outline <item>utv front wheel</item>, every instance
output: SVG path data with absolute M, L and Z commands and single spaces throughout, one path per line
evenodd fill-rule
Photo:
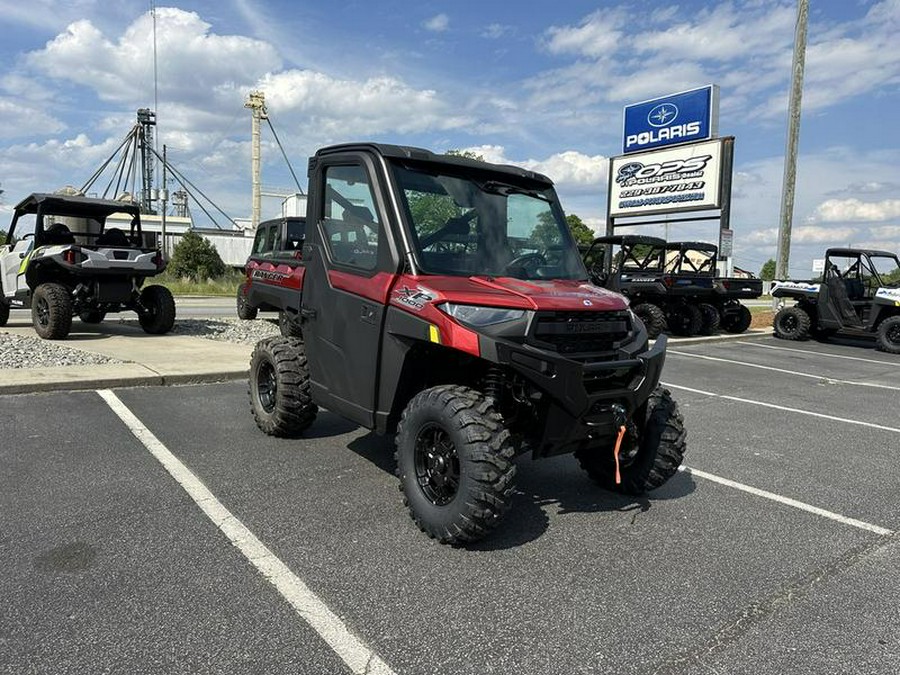
M 720 325 L 720 317 L 718 309 L 713 305 L 709 303 L 700 303 L 698 306 L 702 318 L 701 327 L 699 332 L 703 335 L 713 335 L 718 332 Z
M 877 332 L 877 343 L 878 349 L 889 353 L 900 354 L 900 316 L 895 316 L 885 319 L 879 326 Z
M 166 287 L 158 285 L 152 285 L 143 289 L 140 295 L 140 303 L 143 309 L 139 314 L 139 322 L 144 331 L 149 334 L 164 334 L 169 332 L 175 324 L 176 309 L 174 299 L 171 293 Z
M 808 313 L 799 307 L 795 306 L 786 306 L 779 310 L 776 314 L 773 320 L 774 335 L 778 338 L 796 341 L 806 340 L 809 335 L 811 324 L 811 319 Z
M 647 330 L 649 339 L 654 339 L 660 335 L 667 327 L 666 318 L 665 314 L 661 308 L 654 304 L 645 302 L 636 305 L 631 308 L 644 324 Z
M 739 305 L 736 309 L 730 310 L 721 317 L 721 326 L 727 333 L 738 334 L 745 332 L 750 326 L 752 322 L 752 315 L 749 309 L 743 305 Z
M 258 308 L 251 305 L 247 302 L 247 283 L 243 283 L 238 286 L 236 297 L 236 307 L 238 317 L 243 320 L 252 320 L 257 318 L 258 312 Z
M 68 289 L 60 283 L 45 283 L 38 286 L 34 291 L 32 301 L 32 320 L 36 332 L 42 339 L 63 339 L 70 333 L 72 319 L 72 298 Z
M 401 417 L 396 438 L 397 476 L 412 518 L 422 531 L 443 543 L 458 544 L 479 540 L 496 527 L 509 506 L 514 489 L 515 466 L 512 462 L 514 451 L 509 432 L 491 400 L 474 390 L 463 386 L 443 385 L 420 392 L 408 404 Z
M 581 466 L 594 481 L 606 489 L 633 495 L 640 495 L 661 486 L 676 473 L 683 460 L 686 447 L 686 433 L 682 416 L 676 403 L 667 389 L 657 387 L 626 432 L 620 452 L 620 484 L 615 483 L 615 461 L 612 448 L 594 448 L 576 451 L 575 455 Z
M 314 422 L 318 409 L 311 397 L 308 367 L 303 343 L 295 339 L 273 337 L 258 342 L 251 356 L 249 380 L 249 395 L 252 413 L 258 427 L 268 435 L 283 437 L 296 437 Z

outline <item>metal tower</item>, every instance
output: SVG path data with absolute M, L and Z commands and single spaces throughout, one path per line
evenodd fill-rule
M 156 113 L 147 108 L 141 108 L 137 112 L 139 150 L 141 154 L 142 176 L 141 209 L 143 213 L 154 214 L 153 183 L 154 160 L 153 141 L 153 129 L 156 124 Z

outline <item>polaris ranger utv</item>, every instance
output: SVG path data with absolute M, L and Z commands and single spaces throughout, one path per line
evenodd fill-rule
M 245 265 L 245 281 L 237 288 L 236 305 L 238 317 L 245 320 L 254 320 L 260 311 L 277 311 L 279 315 L 279 324 L 282 335 L 290 337 L 300 337 L 300 330 L 298 318 L 300 290 L 304 270 L 302 262 L 302 247 L 305 237 L 305 217 L 286 217 L 261 222 L 258 226 L 251 253 Z
M 875 334 L 878 349 L 891 353 L 900 353 L 900 261 L 895 254 L 884 251 L 843 248 L 827 249 L 822 282 L 773 281 L 772 294 L 774 298 L 791 298 L 797 301 L 795 305 L 782 307 L 772 319 L 775 337 L 791 340 L 804 340 L 809 336 L 824 339 L 842 330 Z
M 683 419 L 669 392 L 658 385 L 665 356 L 665 337 L 649 349 L 646 330 L 623 296 L 591 285 L 550 180 L 531 171 L 391 145 L 353 144 L 320 149 L 309 162 L 308 230 L 303 252 L 305 267 L 300 305 L 303 339 L 278 337 L 260 341 L 251 356 L 249 390 L 252 412 L 258 426 L 270 435 L 295 436 L 310 427 L 320 406 L 381 434 L 395 434 L 397 473 L 412 518 L 423 531 L 445 543 L 458 544 L 480 539 L 497 525 L 513 498 L 516 454 L 530 452 L 536 458 L 573 452 L 587 473 L 603 486 L 635 495 L 658 487 L 674 475 L 686 449 Z
M 45 339 L 63 339 L 69 334 L 73 316 L 79 316 L 84 323 L 100 323 L 108 313 L 129 310 L 137 312 L 140 324 L 146 333 L 164 334 L 173 328 L 175 317 L 175 301 L 167 288 L 157 285 L 141 288 L 145 280 L 163 271 L 165 263 L 159 250 L 143 247 L 139 207 L 131 203 L 57 194 L 32 194 L 16 206 L 5 245 L 0 246 L 0 326 L 5 325 L 11 307 L 31 308 L 33 325 L 38 335 Z M 117 227 L 107 227 L 107 218 L 118 213 L 128 219 L 128 233 Z M 26 224 L 33 225 L 33 231 L 18 235 Z

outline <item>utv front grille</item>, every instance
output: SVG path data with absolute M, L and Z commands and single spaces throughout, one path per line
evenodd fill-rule
M 590 355 L 615 351 L 629 339 L 632 329 L 631 320 L 627 311 L 614 312 L 580 311 L 562 311 L 558 312 L 537 312 L 528 341 L 534 346 L 555 351 L 562 355 L 579 360 Z

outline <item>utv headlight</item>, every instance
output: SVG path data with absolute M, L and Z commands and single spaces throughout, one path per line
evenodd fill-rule
M 448 303 L 444 303 L 438 307 L 447 314 L 462 323 L 477 327 L 492 325 L 520 319 L 525 315 L 525 310 Z

